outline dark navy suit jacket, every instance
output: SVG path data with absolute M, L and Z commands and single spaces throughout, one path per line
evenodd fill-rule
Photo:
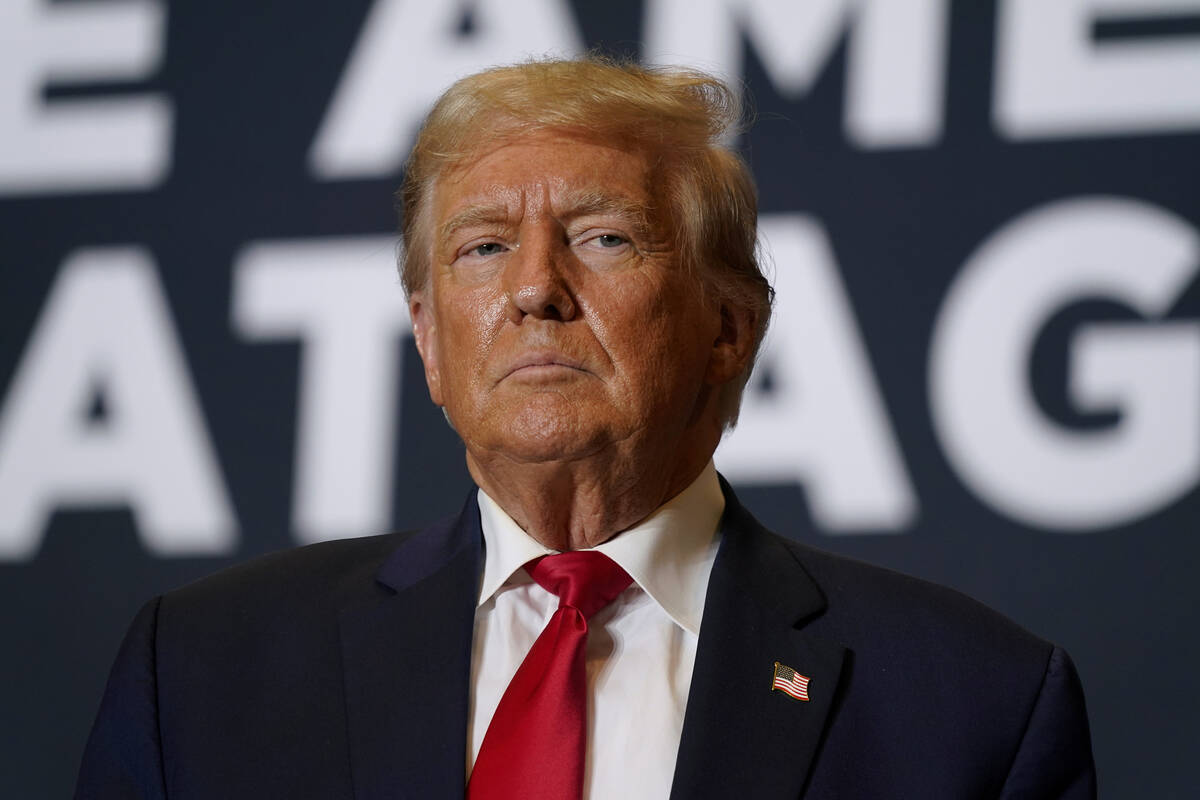
M 416 533 L 326 543 L 261 558 L 154 599 L 137 616 L 118 656 L 81 766 L 77 798 L 355 798 L 359 800 L 461 798 L 464 790 L 471 639 L 482 553 L 478 511 L 473 493 L 460 517 Z M 1096 794 L 1090 740 L 1080 681 L 1066 653 L 975 602 L 948 589 L 805 547 L 766 531 L 726 488 L 723 538 L 710 581 L 671 798 L 1088 798 Z M 776 660 L 810 677 L 808 703 L 770 689 Z

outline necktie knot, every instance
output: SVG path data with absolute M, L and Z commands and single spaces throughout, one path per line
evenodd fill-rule
M 604 554 L 594 551 L 572 551 L 543 557 L 530 562 L 526 568 L 533 580 L 560 599 L 560 606 L 568 606 L 579 610 L 586 619 L 613 601 L 632 581 L 631 577 L 617 564 Z

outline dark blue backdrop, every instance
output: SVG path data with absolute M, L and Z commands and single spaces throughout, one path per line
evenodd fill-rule
M 1072 651 L 1088 694 L 1101 785 L 1110 797 L 1186 797 L 1194 787 L 1187 761 L 1200 751 L 1200 692 L 1196 692 L 1200 473 L 1200 1 L 1044 2 L 660 0 L 597 4 L 551 0 L 284 2 L 182 4 L 13 1 L 0 14 L 0 181 L 0 515 L 0 794 L 10 798 L 66 796 L 117 644 L 136 608 L 151 595 L 256 554 L 317 539 L 416 526 L 456 510 L 469 486 L 459 445 L 428 400 L 395 275 L 392 195 L 407 142 L 425 104 L 456 75 L 532 53 L 593 48 L 646 60 L 685 61 L 720 70 L 745 85 L 758 121 L 739 141 L 760 185 L 764 235 L 780 292 L 778 315 L 740 425 L 716 459 L 763 521 L 789 536 L 961 588 Z

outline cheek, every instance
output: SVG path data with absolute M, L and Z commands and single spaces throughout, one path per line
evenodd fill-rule
M 442 371 L 452 382 L 451 390 L 468 388 L 479 383 L 504 321 L 504 307 L 502 297 L 499 302 L 482 292 L 458 292 L 452 302 L 446 303 L 440 311 L 440 318 L 443 322 L 440 328 L 442 344 L 441 353 Z
M 614 361 L 619 382 L 618 389 L 627 402 L 637 404 L 647 401 L 656 402 L 699 384 L 707 365 L 706 338 L 712 321 L 682 294 L 684 287 L 666 287 L 652 292 L 639 292 L 626 288 L 609 295 L 607 302 L 594 304 L 593 331 Z

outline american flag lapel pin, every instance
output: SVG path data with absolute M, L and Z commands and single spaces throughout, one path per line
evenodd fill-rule
M 806 702 L 810 700 L 808 692 L 809 678 L 797 672 L 793 668 L 775 661 L 772 686 L 772 691 L 778 690 L 798 700 Z

